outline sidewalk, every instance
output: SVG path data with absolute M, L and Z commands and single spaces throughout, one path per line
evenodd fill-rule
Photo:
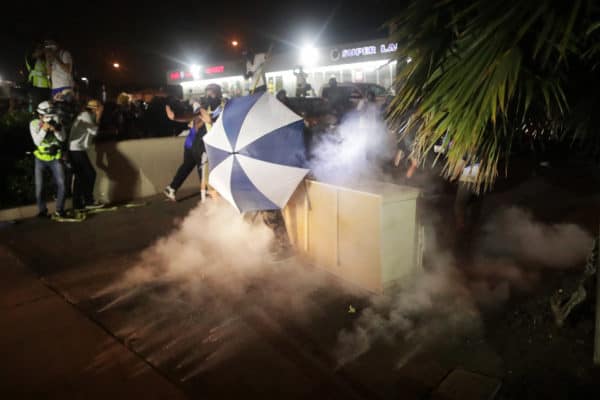
M 61 296 L 50 289 L 32 273 L 5 247 L 0 245 L 0 397 L 8 399 L 35 398 L 83 398 L 87 399 L 114 398 L 175 399 L 186 398 L 181 391 L 124 346 L 111 335 L 84 316 Z
M 298 290 L 310 281 L 314 292 L 303 296 L 300 304 L 293 293 L 278 302 L 270 301 L 270 294 L 259 287 L 241 293 L 223 291 L 213 286 L 205 286 L 194 294 L 180 291 L 180 286 L 166 284 L 148 287 L 113 307 L 105 308 L 116 295 L 97 298 L 93 295 L 134 266 L 141 251 L 172 230 L 199 201 L 196 195 L 173 204 L 156 195 L 146 206 L 95 215 L 83 223 L 63 224 L 45 220 L 31 219 L 0 229 L 0 310 L 0 398 L 163 398 L 258 399 L 271 398 L 294 399 L 434 399 L 468 400 L 493 397 L 466 394 L 465 387 L 495 388 L 486 377 L 467 373 L 451 373 L 456 366 L 453 361 L 439 362 L 436 352 L 424 354 L 398 369 L 398 355 L 406 353 L 405 347 L 393 347 L 382 343 L 358 361 L 338 369 L 332 353 L 341 329 L 350 325 L 357 314 L 348 314 L 348 303 L 362 310 L 366 305 L 365 300 L 342 290 L 335 279 L 312 275 L 309 281 L 298 280 Z M 295 265 L 282 265 L 261 277 L 271 290 L 292 277 Z M 462 368 L 496 377 L 495 370 L 486 371 L 463 357 Z

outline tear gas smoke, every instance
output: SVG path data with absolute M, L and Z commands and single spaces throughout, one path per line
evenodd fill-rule
M 406 343 L 409 349 L 418 349 L 436 340 L 476 332 L 480 326 L 479 310 L 481 306 L 500 305 L 508 299 L 512 290 L 531 290 L 543 272 L 554 269 L 582 268 L 592 245 L 592 237 L 578 226 L 571 224 L 545 224 L 534 220 L 531 214 L 518 208 L 510 208 L 498 212 L 485 224 L 476 247 L 476 257 L 471 265 L 458 265 L 451 255 L 436 248 L 433 237 L 427 237 L 428 255 L 427 270 L 390 295 L 374 298 L 369 308 L 364 309 L 352 328 L 341 332 L 335 352 L 340 365 L 350 362 L 368 351 L 374 343 L 381 340 L 391 343 Z M 409 355 L 399 355 L 399 360 L 406 362 L 415 352 L 411 350 Z
M 367 104 L 363 110 L 350 113 L 333 132 L 328 133 L 316 138 L 311 154 L 310 168 L 317 180 L 326 182 L 342 184 L 359 180 L 388 180 L 382 166 L 390 162 L 394 155 L 395 145 L 394 137 L 388 131 L 378 108 L 371 104 Z
M 155 244 L 141 254 L 139 264 L 127 272 L 121 281 L 110 287 L 105 291 L 129 289 L 159 282 L 179 282 L 191 287 L 205 279 L 212 279 L 216 285 L 230 285 L 239 284 L 237 277 L 250 275 L 263 265 L 270 244 L 273 238 L 272 231 L 262 223 L 254 223 L 243 218 L 230 206 L 214 202 L 208 202 L 192 210 L 189 214 L 171 234 L 158 240 Z M 231 285 L 230 290 L 238 289 Z M 218 279 L 225 276 L 229 279 Z
M 546 268 L 568 268 L 585 260 L 592 244 L 592 237 L 578 226 L 573 224 L 545 224 L 534 220 L 531 213 L 516 207 L 512 207 L 494 215 L 488 223 L 484 226 L 481 247 L 481 251 L 488 255 L 500 258 L 506 255 L 521 263 L 540 265 Z
M 95 295 L 96 299 L 107 299 L 98 311 L 107 312 L 114 308 L 131 309 L 130 316 L 116 331 L 126 341 L 136 341 L 136 350 L 149 355 L 149 359 L 159 362 L 179 357 L 179 366 L 185 379 L 189 379 L 234 355 L 252 335 L 243 334 L 253 319 L 272 311 L 292 316 L 295 322 L 303 323 L 310 317 L 322 315 L 319 302 L 312 299 L 311 295 L 325 287 L 330 293 L 335 287 L 330 286 L 329 277 L 323 273 L 307 268 L 294 258 L 278 264 L 270 262 L 270 249 L 274 239 L 273 231 L 264 224 L 260 215 L 254 219 L 241 216 L 229 204 L 219 201 L 209 201 L 193 209 L 170 234 L 160 239 L 140 255 L 139 260 L 117 281 Z

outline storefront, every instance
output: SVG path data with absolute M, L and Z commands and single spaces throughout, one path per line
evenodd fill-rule
M 322 88 L 334 76 L 339 83 L 354 82 L 376 83 L 385 88 L 391 87 L 396 73 L 396 62 L 391 58 L 397 58 L 398 44 L 384 40 L 374 40 L 325 48 L 303 49 L 298 51 L 272 55 L 265 72 L 269 91 L 274 93 L 281 89 L 285 89 L 290 97 L 295 95 L 297 73 L 301 67 L 306 74 L 308 83 L 313 87 L 315 95 L 319 96 Z M 167 76 L 168 84 L 181 84 L 185 98 L 200 96 L 208 84 L 215 83 L 221 85 L 225 94 L 229 96 L 238 96 L 248 92 L 248 82 L 244 79 L 245 63 L 241 60 L 237 62 L 212 64 L 206 67 L 193 67 L 186 71 L 170 71 Z
M 182 86 L 184 98 L 198 97 L 203 96 L 206 86 L 212 83 L 217 83 L 222 87 L 225 94 L 232 97 L 244 94 L 244 78 L 245 66 L 241 60 L 238 62 L 228 62 L 205 66 L 193 66 L 186 70 L 174 71 L 170 71 L 167 75 L 167 82 L 170 86 L 178 84 Z

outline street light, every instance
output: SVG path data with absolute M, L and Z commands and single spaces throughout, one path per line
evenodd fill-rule
M 116 63 L 113 63 L 113 67 L 116 69 L 119 69 L 120 68 L 120 64 L 118 62 L 114 62 Z
M 231 40 L 231 44 L 233 47 L 237 47 L 239 44 L 239 42 L 237 40 L 233 40 L 232 42 Z
M 311 66 L 315 64 L 318 60 L 319 55 L 317 50 L 314 46 L 310 45 L 306 45 L 301 48 L 300 55 L 300 64 L 303 66 Z
M 86 77 L 81 77 L 81 80 L 85 82 L 88 82 L 88 78 Z
M 194 80 L 199 80 L 200 78 L 200 76 L 201 66 L 197 64 L 192 64 L 190 68 L 190 71 L 192 75 Z

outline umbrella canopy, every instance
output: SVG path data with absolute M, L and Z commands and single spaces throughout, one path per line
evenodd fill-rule
M 221 116 L 204 138 L 210 171 L 209 182 L 216 190 L 240 212 L 279 209 L 283 208 L 301 181 L 309 171 L 305 167 L 305 149 L 303 135 L 304 124 L 302 118 L 295 114 L 268 92 L 231 99 L 226 105 Z

